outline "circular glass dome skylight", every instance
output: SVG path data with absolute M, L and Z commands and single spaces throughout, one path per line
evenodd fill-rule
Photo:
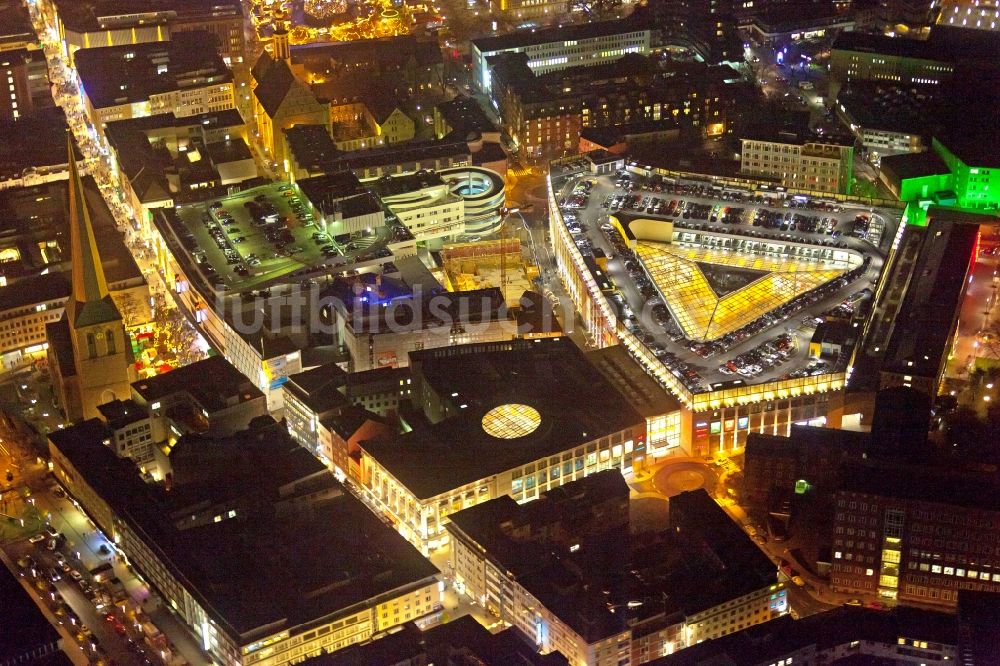
M 539 412 L 535 409 L 527 405 L 514 403 L 509 403 L 494 408 L 487 412 L 482 419 L 482 427 L 487 434 L 500 439 L 515 439 L 529 435 L 537 429 L 541 420 Z

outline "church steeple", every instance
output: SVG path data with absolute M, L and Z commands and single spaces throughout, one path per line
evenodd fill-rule
M 102 300 L 109 292 L 99 255 L 88 208 L 86 204 L 82 183 L 74 153 L 72 135 L 67 135 L 69 159 L 69 216 L 73 296 L 76 301 L 83 303 Z
M 79 171 L 74 154 L 72 135 L 67 136 L 69 163 L 69 184 L 68 188 L 72 295 L 67 310 L 71 314 L 70 325 L 76 327 L 117 320 L 121 317 L 111 298 L 103 269 Z

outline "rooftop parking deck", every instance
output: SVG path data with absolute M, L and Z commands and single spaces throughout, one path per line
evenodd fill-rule
M 752 385 L 775 385 L 816 379 L 829 388 L 832 375 L 843 376 L 847 356 L 819 361 L 809 357 L 809 343 L 816 326 L 826 314 L 855 309 L 876 281 L 899 220 L 898 211 L 876 209 L 848 202 L 818 201 L 783 193 L 726 189 L 704 181 L 653 179 L 634 172 L 596 176 L 581 166 L 567 169 L 563 164 L 552 172 L 553 194 L 561 227 L 552 231 L 582 254 L 581 268 L 599 249 L 607 258 L 608 287 L 594 289 L 605 303 L 599 310 L 620 339 L 640 346 L 645 368 L 680 396 L 700 405 L 700 395 L 718 395 L 736 381 L 746 393 Z
M 322 220 L 316 218 L 295 185 L 277 183 L 250 189 L 230 197 L 177 207 L 176 214 L 177 227 L 173 229 L 193 258 L 209 284 L 222 291 L 245 291 L 266 287 L 299 271 L 311 272 L 322 268 L 324 264 L 338 268 L 388 253 L 386 242 L 391 239 L 389 227 L 382 227 L 361 238 L 332 238 L 325 233 Z

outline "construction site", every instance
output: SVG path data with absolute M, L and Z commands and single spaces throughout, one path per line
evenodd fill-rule
M 516 302 L 525 291 L 537 291 L 534 282 L 539 274 L 538 266 L 526 260 L 522 253 L 521 241 L 515 237 L 466 243 L 445 244 L 441 249 L 439 265 L 441 274 L 436 277 L 450 291 L 464 291 L 497 287 L 502 289 L 505 300 L 509 303 Z

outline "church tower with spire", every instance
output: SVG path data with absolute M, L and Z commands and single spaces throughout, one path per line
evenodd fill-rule
M 72 422 L 99 416 L 98 406 L 116 399 L 127 399 L 130 394 L 132 355 L 121 315 L 110 294 L 99 254 L 81 179 L 70 136 L 68 140 L 69 160 L 69 182 L 68 186 L 72 292 L 61 320 L 48 326 L 49 364 L 54 384 L 67 417 Z

